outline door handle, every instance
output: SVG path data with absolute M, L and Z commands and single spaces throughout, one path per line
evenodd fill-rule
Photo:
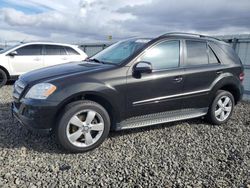
M 34 58 L 34 61 L 40 61 L 42 59 L 38 58 Z
M 223 71 L 221 70 L 219 70 L 215 72 L 217 73 L 215 74 L 219 75 L 223 73 Z
M 181 82 L 183 78 L 181 77 L 183 76 L 176 76 L 176 78 L 175 76 L 173 80 L 176 82 Z
M 66 60 L 68 59 L 65 57 L 61 59 Z

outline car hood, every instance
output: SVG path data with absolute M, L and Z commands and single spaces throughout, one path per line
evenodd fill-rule
M 69 76 L 74 74 L 83 73 L 89 73 L 95 71 L 99 71 L 107 69 L 114 66 L 115 65 L 105 64 L 95 63 L 83 61 L 81 62 L 74 62 L 53 66 L 44 68 L 32 71 L 22 75 L 20 77 L 24 82 L 28 83 L 33 82 L 37 82 L 41 81 L 54 79 L 60 77 Z

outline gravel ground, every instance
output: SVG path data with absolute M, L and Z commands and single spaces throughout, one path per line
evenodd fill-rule
M 107 140 L 98 148 L 90 152 L 81 154 L 67 154 L 63 153 L 55 142 L 53 136 L 30 133 L 15 121 L 11 117 L 10 109 L 12 86 L 11 84 L 0 89 L 0 187 L 57 187 L 62 186 L 67 187 L 92 186 L 99 187 L 103 186 L 120 187 L 154 187 L 152 186 L 174 187 L 250 187 L 250 103 L 243 102 L 236 107 L 234 115 L 228 123 L 222 126 L 213 126 L 200 119 L 179 122 L 133 130 L 117 132 L 112 132 Z

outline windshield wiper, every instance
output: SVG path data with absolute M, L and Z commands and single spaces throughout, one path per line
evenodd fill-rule
M 99 63 L 100 63 L 104 64 L 105 63 L 95 58 L 91 59 L 92 58 L 89 58 L 85 60 L 91 62 L 89 61 L 93 61 Z
M 103 61 L 101 61 L 95 58 L 88 58 L 84 61 L 91 62 L 91 61 L 103 64 L 105 64 L 115 65 L 118 66 L 114 63 Z

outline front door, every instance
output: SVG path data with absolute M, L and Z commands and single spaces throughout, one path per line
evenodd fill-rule
M 42 68 L 44 65 L 44 61 L 42 53 L 42 45 L 39 45 L 35 44 L 33 45 L 29 45 L 21 47 L 15 50 L 17 53 L 16 55 L 8 56 L 9 62 L 12 69 L 13 75 L 20 75 L 27 72 L 37 69 Z
M 145 52 L 137 59 L 135 64 L 131 67 L 127 77 L 127 86 L 128 90 L 127 94 L 128 114 L 129 117 L 133 116 L 137 116 L 141 115 L 173 110 L 180 109 L 182 101 L 179 96 L 181 94 L 183 87 L 183 79 L 182 81 L 183 70 L 180 66 L 180 40 L 172 40 L 170 41 L 162 41 L 145 50 Z M 133 70 L 133 66 L 141 61 L 150 62 L 153 69 L 151 73 L 142 73 L 139 77 L 134 75 Z

